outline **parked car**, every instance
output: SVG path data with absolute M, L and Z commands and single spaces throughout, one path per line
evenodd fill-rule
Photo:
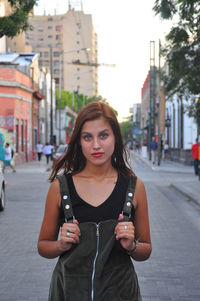
M 57 149 L 55 153 L 53 155 L 53 168 L 57 162 L 58 162 L 61 157 L 65 152 L 67 148 L 68 145 L 66 144 L 64 145 L 60 145 Z
M 3 211 L 5 208 L 5 199 L 6 201 L 5 194 L 5 180 L 3 174 L 1 170 L 1 167 L 0 170 L 0 211 Z

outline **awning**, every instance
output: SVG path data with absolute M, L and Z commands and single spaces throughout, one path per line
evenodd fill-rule
M 43 99 L 46 97 L 39 92 L 40 91 L 35 91 L 33 94 L 33 96 L 39 100 Z

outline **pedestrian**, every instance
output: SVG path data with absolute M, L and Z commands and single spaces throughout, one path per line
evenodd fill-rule
M 52 155 L 52 145 L 47 142 L 44 147 L 43 150 L 44 153 L 46 157 L 46 162 L 48 166 L 49 162 L 49 161 Z
M 169 147 L 168 142 L 166 139 L 164 146 L 164 159 L 166 160 L 168 157 L 169 151 Z
M 198 171 L 199 167 L 199 145 L 198 138 L 196 138 L 195 142 L 192 146 L 191 151 L 192 149 L 192 154 L 194 169 L 195 175 L 198 175 L 199 173 L 199 169 Z
M 154 137 L 153 135 L 152 140 L 150 143 L 150 147 L 151 155 L 152 163 L 155 164 L 157 159 L 157 154 L 158 144 L 157 144 L 155 136 Z
M 147 199 L 144 184 L 133 172 L 129 166 L 127 160 L 126 149 L 123 145 L 119 124 L 113 111 L 107 104 L 100 102 L 91 102 L 80 111 L 77 117 L 74 129 L 66 152 L 54 168 L 50 177 L 51 184 L 47 196 L 44 216 L 38 240 L 38 250 L 40 255 L 47 258 L 53 258 L 60 256 L 52 276 L 48 301 L 79 300 L 85 301 L 90 300 L 107 300 L 111 301 L 120 300 L 141 301 L 141 296 L 137 276 L 131 259 L 138 261 L 143 261 L 148 259 L 151 253 L 151 246 Z M 60 235 L 58 239 L 59 229 L 60 227 Z
M 42 145 L 40 141 L 39 140 L 37 146 L 36 144 L 38 159 L 38 161 L 41 161 L 41 159 L 43 151 L 43 143 Z
M 5 156 L 4 158 L 2 172 L 4 173 L 6 167 L 10 166 L 10 168 L 14 171 L 12 172 L 16 172 L 16 170 L 14 166 L 11 162 L 12 158 L 12 150 L 9 143 L 6 143 L 5 146 L 4 150 Z M 14 155 L 14 152 L 13 153 Z

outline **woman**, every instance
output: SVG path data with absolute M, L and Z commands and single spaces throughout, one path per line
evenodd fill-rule
M 136 177 L 128 165 L 119 125 L 113 111 L 107 104 L 99 102 L 92 102 L 86 106 L 79 112 L 74 129 L 66 152 L 52 172 L 50 177 L 51 183 L 47 197 L 44 217 L 38 241 L 38 250 L 40 255 L 50 259 L 60 256 L 52 277 L 49 295 L 49 300 L 68 300 L 73 301 L 82 300 L 103 301 L 126 300 L 137 301 L 141 300 L 140 292 L 136 274 L 131 259 L 142 261 L 149 258 L 151 251 L 151 246 L 147 202 L 144 185 L 141 180 Z M 64 168 L 64 176 L 58 176 L 59 173 L 63 173 Z M 60 238 L 57 237 L 61 226 Z M 136 186 L 134 195 L 134 183 Z M 128 188 L 132 189 L 127 193 Z

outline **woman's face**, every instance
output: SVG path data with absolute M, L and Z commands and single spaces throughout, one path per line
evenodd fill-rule
M 109 161 L 111 161 L 111 157 L 114 151 L 115 143 L 115 138 L 111 127 L 107 121 L 102 117 L 101 118 L 90 121 L 85 122 L 82 129 L 80 139 L 82 151 L 87 161 L 95 165 L 102 165 Z

